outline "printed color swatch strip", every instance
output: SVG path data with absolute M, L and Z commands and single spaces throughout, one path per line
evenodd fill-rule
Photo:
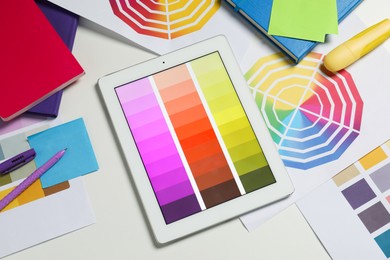
M 167 39 L 173 39 L 193 32 L 201 29 L 217 11 L 220 5 L 220 0 L 204 0 L 198 1 L 176 0 L 141 1 L 131 0 L 109 0 L 114 14 L 134 30 L 138 33 L 155 37 Z
M 1 212 L 12 209 L 17 207 L 42 198 L 61 191 L 69 188 L 70 184 L 66 182 L 47 188 L 42 188 L 41 180 L 37 180 L 19 196 L 14 200 L 5 208 Z M 4 139 L 0 140 L 0 161 L 14 156 L 31 148 L 26 138 L 31 135 L 39 132 L 48 128 L 49 127 L 45 125 L 34 129 L 30 131 L 14 135 Z M 11 183 L 18 182 L 27 177 L 38 168 L 34 160 L 22 167 L 8 174 L 0 176 L 0 199 L 6 196 L 14 187 L 4 189 L 4 185 L 11 185 Z
M 198 59 L 161 72 L 154 75 L 116 88 L 116 92 L 140 154 L 163 215 L 168 224 L 200 211 L 217 205 L 273 183 L 275 179 L 258 142 L 218 53 L 213 53 Z
M 27 137 L 32 134 L 36 133 L 43 130 L 47 128 L 47 126 L 42 126 L 44 127 L 37 128 L 29 132 L 19 134 L 11 136 L 0 141 L 0 161 L 10 158 L 27 150 L 31 148 L 27 141 Z M 9 184 L 18 180 L 26 178 L 29 175 L 36 169 L 36 165 L 34 161 L 32 161 L 20 168 L 8 174 L 4 175 L 0 175 L 0 187 Z
M 332 179 L 334 181 L 358 218 L 376 242 L 386 257 L 390 257 L 390 202 L 388 199 L 390 192 L 388 188 L 390 183 L 390 163 L 389 158 L 390 152 L 389 148 L 390 140 L 387 143 L 375 149 L 341 172 Z

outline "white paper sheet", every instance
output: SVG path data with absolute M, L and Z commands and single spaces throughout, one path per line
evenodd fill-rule
M 83 185 L 82 179 L 78 178 L 70 181 L 70 188 L 9 210 L 4 212 L 0 213 L 0 225 L 1 229 L 0 236 L 0 258 L 68 233 L 92 224 L 96 222 L 95 217 Z M 7 187 L 9 186 L 3 186 L 2 190 Z
M 388 169 L 390 161 L 388 157 L 390 155 L 389 142 L 382 146 L 384 153 L 377 151 L 378 155 L 372 155 L 375 157 L 370 159 L 375 163 L 368 162 L 373 165 L 366 170 L 361 163 L 357 162 L 348 171 L 344 171 L 344 177 L 338 179 L 338 181 L 330 180 L 297 202 L 298 207 L 326 249 L 333 259 L 385 259 L 390 258 L 390 200 L 386 199 L 390 197 L 390 174 L 379 170 L 384 167 Z M 387 189 L 380 189 L 381 183 L 375 183 L 372 173 L 379 174 L 387 179 L 381 182 Z M 351 190 L 351 186 L 356 188 L 347 195 L 343 195 L 347 190 Z M 365 185 L 359 186 L 355 186 L 359 183 L 365 183 Z M 380 154 L 386 154 L 382 159 Z M 333 178 L 339 177 L 342 173 Z M 374 161 L 378 159 L 378 163 Z
M 199 22 L 202 26 L 196 30 L 191 28 L 190 33 L 169 40 L 149 35 L 148 32 L 144 34 L 137 33 L 132 27 L 115 15 L 111 6 L 109 0 L 49 0 L 52 2 L 85 18 L 111 30 L 129 39 L 135 43 L 156 53 L 163 54 L 221 34 L 226 36 L 237 58 L 242 57 L 250 40 L 258 35 L 255 29 L 239 15 L 234 12 L 232 7 L 223 1 L 216 0 L 206 1 L 201 1 L 188 7 L 190 1 L 178 1 L 179 5 L 186 2 L 186 6 L 170 11 L 184 19 L 184 26 L 188 26 L 189 23 L 184 18 L 194 15 L 198 7 L 202 7 L 214 5 L 219 2 L 223 2 L 215 13 L 210 12 L 207 8 L 204 9 L 203 14 L 198 17 L 200 18 L 210 13 L 210 19 L 205 22 Z M 159 10 L 149 10 L 146 12 L 164 16 L 160 18 L 145 15 L 142 20 L 152 20 L 164 25 L 173 26 L 173 22 L 168 20 L 169 18 L 165 10 Z M 139 8 L 140 9 L 133 12 L 138 14 L 146 9 Z M 160 8 L 168 8 L 163 4 L 159 4 Z M 185 10 L 182 14 L 178 12 L 180 8 Z
M 50 191 L 42 189 L 41 184 L 36 182 L 25 191 L 0 213 L 0 258 L 33 246 L 54 238 L 90 225 L 96 222 L 92 207 L 86 192 L 81 178 L 70 180 L 68 185 L 61 185 L 56 187 L 52 187 Z M 31 148 L 27 141 L 27 136 L 49 128 L 48 122 L 44 121 L 27 127 L 16 130 L 0 136 L 0 161 L 7 159 Z M 36 169 L 35 161 L 32 161 L 27 164 L 6 175 L 0 177 L 0 198 L 4 197 L 9 192 L 11 188 L 15 187 L 20 183 Z M 50 123 L 55 124 L 61 122 L 56 119 Z

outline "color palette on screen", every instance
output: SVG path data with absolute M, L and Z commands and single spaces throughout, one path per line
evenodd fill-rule
M 375 149 L 344 170 L 334 177 L 333 180 L 350 206 L 354 211 L 357 217 L 371 235 L 387 258 L 390 258 L 390 140 L 388 142 Z
M 116 92 L 136 144 L 163 215 L 168 224 L 268 185 L 274 183 L 275 179 L 228 75 L 219 54 L 215 52 L 206 56 L 116 88 Z

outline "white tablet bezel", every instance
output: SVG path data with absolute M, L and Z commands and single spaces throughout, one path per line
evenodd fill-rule
M 190 46 L 103 77 L 98 82 L 98 86 L 115 130 L 124 155 L 150 224 L 158 243 L 162 244 L 179 238 L 240 215 L 290 195 L 293 191 L 292 184 L 274 143 L 247 86 L 246 82 L 239 68 L 228 43 L 224 36 L 218 36 Z M 115 91 L 115 88 L 136 80 L 152 75 L 211 53 L 216 52 L 219 53 L 258 140 L 276 180 L 275 183 L 195 214 L 169 224 L 166 224 L 140 156 Z

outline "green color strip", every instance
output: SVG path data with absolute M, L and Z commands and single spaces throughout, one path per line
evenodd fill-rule
M 268 167 L 261 168 L 240 177 L 242 183 L 247 193 L 269 185 L 273 183 L 276 181 L 272 173 L 270 168 L 267 166 Z
M 0 175 L 0 187 L 8 184 L 12 182 L 10 175 L 11 174 L 7 174 L 5 175 Z

